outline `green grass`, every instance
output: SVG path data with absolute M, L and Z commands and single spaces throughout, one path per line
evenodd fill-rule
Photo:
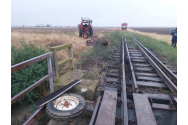
M 114 53 L 114 49 L 116 49 L 115 45 L 116 46 L 119 46 L 121 43 L 121 32 L 115 31 L 113 32 L 105 32 L 104 36 L 99 42 L 98 40 L 98 45 L 96 45 L 86 54 L 86 58 L 88 56 L 94 58 L 98 57 L 102 59 L 104 61 L 111 59 L 112 59 L 112 54 Z M 105 46 L 101 46 L 102 42 L 104 42 L 105 39 L 108 39 L 108 42 L 112 44 L 111 45 Z
M 96 65 L 90 69 L 89 70 L 87 74 L 85 74 L 83 78 L 88 79 L 93 79 L 93 80 L 97 78 L 98 74 L 99 67 L 98 69 L 97 65 Z
M 175 48 L 168 44 L 167 42 L 154 39 L 148 36 L 142 35 L 135 33 L 131 32 L 132 35 L 140 42 L 146 47 L 150 48 L 150 49 L 155 51 L 156 52 L 160 55 L 167 57 L 170 61 L 172 61 L 175 66 L 177 66 L 177 48 Z M 134 43 L 129 40 L 131 40 L 131 36 L 127 33 L 125 31 L 124 35 L 127 39 L 127 44 L 133 45 Z

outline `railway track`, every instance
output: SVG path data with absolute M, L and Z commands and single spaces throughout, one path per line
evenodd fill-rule
M 87 101 L 88 105 L 93 112 L 91 120 L 89 125 L 155 125 L 177 125 L 177 76 L 169 69 L 152 53 L 137 40 L 131 33 L 127 32 L 131 36 L 132 40 L 136 45 L 136 47 L 130 46 L 126 43 L 126 39 L 124 36 L 124 31 L 122 34 L 121 45 L 116 47 L 116 49 L 113 55 L 113 60 L 110 65 L 106 66 L 108 67 L 100 71 L 106 71 L 105 75 L 105 79 L 101 78 L 100 84 L 104 91 L 102 91 L 100 96 L 94 101 Z M 33 119 L 37 119 L 38 115 L 45 111 L 45 107 L 46 103 L 50 104 L 52 100 L 58 97 L 72 87 L 82 80 L 75 80 L 75 81 L 43 98 L 41 100 L 34 102 L 35 106 L 40 108 L 26 121 L 25 125 L 26 124 L 34 123 Z M 73 124 L 72 120 L 79 116 L 86 109 L 84 99 L 80 99 L 83 101 L 78 105 L 84 107 L 82 108 L 75 109 L 76 113 L 66 115 L 66 120 L 69 119 L 69 124 Z M 56 116 L 55 112 L 48 107 L 48 110 L 53 113 L 49 114 L 52 116 Z M 62 120 L 62 117 L 57 116 L 59 117 L 55 119 Z M 79 109 L 81 112 L 78 113 Z M 60 116 L 63 114 L 61 112 Z
M 145 47 L 131 34 L 127 32 L 132 37 L 132 41 L 136 43 L 137 47 L 128 46 L 122 32 L 122 37 L 121 46 L 117 47 L 113 55 L 113 59 L 112 63 L 108 67 L 106 73 L 106 77 L 105 84 L 103 87 L 104 91 L 103 98 L 99 108 L 95 124 L 98 125 L 112 124 L 119 125 L 168 125 L 177 125 L 177 76 L 169 69 L 158 59 Z

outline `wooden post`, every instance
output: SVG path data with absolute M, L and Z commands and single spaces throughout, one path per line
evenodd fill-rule
M 54 55 L 52 57 L 52 68 L 54 72 L 55 70 L 55 75 L 53 75 L 53 81 L 58 83 L 59 81 L 59 65 L 61 65 L 61 66 L 65 64 L 61 62 L 59 63 L 58 64 L 57 56 L 56 52 L 61 50 L 64 49 L 68 48 L 69 57 L 71 58 L 70 65 L 70 69 L 73 70 L 74 68 L 73 56 L 72 47 L 72 43 L 68 43 L 66 44 L 65 44 L 53 47 L 49 48 L 51 49 L 49 50 L 54 52 Z
M 58 66 L 58 62 L 57 57 L 56 50 L 49 48 L 51 49 L 49 50 L 54 52 L 54 55 L 52 57 L 52 68 L 54 72 L 55 70 L 55 74 L 53 76 L 53 81 L 55 82 L 59 82 L 59 77 Z
M 49 57 L 48 59 L 47 57 L 48 69 L 48 74 L 52 73 L 52 66 L 51 61 L 51 57 Z M 53 81 L 52 76 L 50 76 L 49 79 L 50 93 L 54 92 Z
M 74 64 L 73 57 L 72 46 L 68 48 L 69 57 L 71 58 L 70 65 L 70 69 L 73 70 L 74 70 Z

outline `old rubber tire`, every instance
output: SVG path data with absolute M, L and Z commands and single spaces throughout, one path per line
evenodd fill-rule
M 90 36 L 93 37 L 93 29 L 91 27 Z
M 46 106 L 46 111 L 48 116 L 53 119 L 58 120 L 68 120 L 73 119 L 77 117 L 81 114 L 82 114 L 82 113 L 86 107 L 85 106 L 85 102 L 84 98 L 79 95 L 75 94 L 71 94 L 73 93 L 69 94 L 64 94 L 61 96 L 72 96 L 76 97 L 79 101 L 79 102 L 78 106 L 71 110 L 66 111 L 62 111 L 55 108 L 53 104 L 56 99 L 53 100 L 49 102 Z
M 81 29 L 79 27 L 79 37 L 82 37 Z

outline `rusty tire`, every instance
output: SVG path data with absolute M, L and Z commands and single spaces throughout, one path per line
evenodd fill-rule
M 81 29 L 79 27 L 79 37 L 82 37 Z
M 73 93 L 69 94 L 63 94 L 63 96 L 72 96 L 76 97 L 79 101 L 79 102 L 78 106 L 71 110 L 66 111 L 62 111 L 55 108 L 53 104 L 56 99 L 53 100 L 49 102 L 46 106 L 46 111 L 48 116 L 53 119 L 58 120 L 71 120 L 77 117 L 82 114 L 82 113 L 86 107 L 85 105 L 85 101 L 84 98 L 79 95 L 75 94 L 71 94 Z
M 90 36 L 93 37 L 93 29 L 91 27 Z

